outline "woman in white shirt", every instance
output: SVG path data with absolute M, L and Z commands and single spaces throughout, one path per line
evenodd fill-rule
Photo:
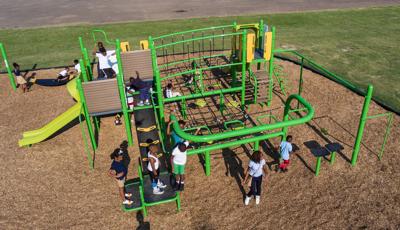
M 250 160 L 249 165 L 245 173 L 245 177 L 242 184 L 244 186 L 245 186 L 250 178 L 251 182 L 251 185 L 250 190 L 246 196 L 245 201 L 245 205 L 248 205 L 253 195 L 256 199 L 256 204 L 259 204 L 260 200 L 261 190 L 262 181 L 263 177 L 266 173 L 266 171 L 265 167 L 266 163 L 264 159 L 262 159 L 262 157 L 261 152 L 257 151 L 254 151 L 252 155 Z

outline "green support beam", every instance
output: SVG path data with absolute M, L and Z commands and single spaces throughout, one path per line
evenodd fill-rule
M 131 129 L 131 121 L 130 116 L 128 112 L 128 108 L 127 104 L 126 97 L 123 72 L 121 57 L 120 41 L 121 40 L 117 39 L 115 44 L 116 46 L 116 51 L 118 67 L 117 81 L 119 92 L 121 105 L 124 119 L 124 124 L 129 146 L 133 146 L 133 141 Z
M 91 122 L 90 115 L 89 115 L 86 103 L 86 100 L 83 91 L 81 79 L 77 79 L 77 89 L 79 93 L 82 105 L 84 112 L 85 119 L 87 126 L 90 138 L 93 150 L 95 151 L 97 149 L 97 145 L 93 129 Z M 82 70 L 82 74 L 84 73 Z
M 364 102 L 361 117 L 360 115 L 360 120 L 357 134 L 356 138 L 352 155 L 351 162 L 352 166 L 355 166 L 357 161 L 358 156 L 360 149 L 362 139 L 364 131 L 364 129 L 367 119 L 369 107 L 372 98 L 373 90 L 373 86 L 369 84 L 367 91 Z
M 245 81 L 246 76 L 247 54 L 247 30 L 244 30 L 242 34 L 242 67 L 241 86 L 241 108 L 244 109 L 245 105 L 245 92 L 246 88 Z
M 288 126 L 293 126 L 306 123 L 311 120 L 314 114 L 314 110 L 310 104 L 303 98 L 298 95 L 294 94 L 289 96 L 285 104 L 284 115 L 283 121 L 271 124 L 267 124 L 258 126 L 225 132 L 220 133 L 216 134 L 203 135 L 199 136 L 194 135 L 184 132 L 179 126 L 177 119 L 174 115 L 171 115 L 171 120 L 175 121 L 172 127 L 179 136 L 186 140 L 194 142 L 208 142 L 220 140 L 228 138 L 236 137 L 258 133 L 270 130 L 278 129 L 282 128 L 282 130 L 286 135 Z M 300 118 L 295 120 L 288 120 L 288 116 L 290 109 L 290 104 L 294 99 L 298 100 L 307 110 L 307 114 Z
M 8 59 L 5 47 L 1 42 L 0 45 L 1 54 L 3 58 L 7 72 L 9 78 L 10 84 L 14 91 L 18 90 L 17 89 L 15 80 L 12 73 L 11 67 L 9 65 Z

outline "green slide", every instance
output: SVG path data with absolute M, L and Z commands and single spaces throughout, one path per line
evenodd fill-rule
M 23 138 L 19 141 L 19 145 L 20 147 L 29 145 L 40 142 L 46 139 L 72 121 L 80 115 L 81 111 L 81 104 L 77 103 L 62 114 L 46 125 L 39 129 L 23 133 Z
M 72 79 L 67 85 L 67 89 L 73 98 L 79 102 L 70 108 L 65 112 L 46 125 L 39 129 L 25 132 L 23 134 L 23 138 L 19 142 L 20 147 L 29 145 L 40 142 L 46 139 L 68 124 L 80 115 L 81 111 L 81 105 L 79 95 L 76 88 L 76 79 Z

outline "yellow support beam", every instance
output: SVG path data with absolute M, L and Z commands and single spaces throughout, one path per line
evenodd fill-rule
M 266 32 L 265 34 L 264 51 L 264 55 L 263 55 L 265 60 L 269 61 L 271 59 L 272 49 L 272 32 Z

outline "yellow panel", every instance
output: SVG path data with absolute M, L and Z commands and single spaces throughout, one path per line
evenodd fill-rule
M 126 52 L 130 51 L 130 47 L 129 42 L 120 42 L 120 47 L 122 52 Z
M 254 33 L 250 33 L 248 34 L 247 35 L 247 45 L 246 43 L 247 58 L 246 62 L 250 62 L 254 59 L 255 45 L 255 35 Z
M 142 50 L 149 49 L 149 45 L 148 40 L 141 40 L 140 42 L 140 46 Z
M 271 57 L 272 47 L 272 32 L 266 32 L 265 35 L 264 51 L 264 55 L 263 55 L 265 60 L 269 61 Z

